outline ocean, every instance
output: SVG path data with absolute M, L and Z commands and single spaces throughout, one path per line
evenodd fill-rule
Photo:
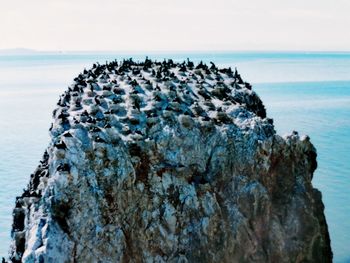
M 325 211 L 330 233 L 335 262 L 350 262 L 350 90 L 350 53 L 332 52 L 246 52 L 184 53 L 174 52 L 172 53 L 152 53 L 147 55 L 154 59 L 172 58 L 177 61 L 189 58 L 197 62 L 201 60 L 208 62 L 212 61 L 218 65 L 236 67 L 245 80 L 253 84 L 253 88 L 262 99 L 267 109 L 268 116 L 274 119 L 275 128 L 280 136 L 296 130 L 301 134 L 309 135 L 318 152 L 318 167 L 314 175 L 313 186 L 322 191 Z M 60 96 L 77 74 L 97 61 L 101 63 L 111 60 L 132 57 L 136 59 L 144 59 L 147 54 L 139 52 L 134 54 L 118 53 L 65 53 L 47 54 L 37 53 L 21 55 L 0 55 L 0 200 L 0 256 L 6 256 L 10 243 L 10 236 L 12 213 L 16 196 L 20 194 L 28 182 L 30 174 L 34 171 L 49 141 L 48 131 L 51 121 L 51 114 Z

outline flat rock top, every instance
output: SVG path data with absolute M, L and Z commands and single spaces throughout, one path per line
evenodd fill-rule
M 136 63 L 129 59 L 119 63 L 115 61 L 104 65 L 94 65 L 90 70 L 86 70 L 77 77 L 69 88 L 60 98 L 58 103 L 59 107 L 54 112 L 55 122 L 50 130 L 54 137 L 79 124 L 89 128 L 94 132 L 114 127 L 124 141 L 135 141 L 143 139 L 147 136 L 148 131 L 154 123 L 165 122 L 174 122 L 178 120 L 185 125 L 192 125 L 194 119 L 197 124 L 207 126 L 213 124 L 217 126 L 233 123 L 242 127 L 247 119 L 256 116 L 266 118 L 265 109 L 260 99 L 251 89 L 251 85 L 243 80 L 235 69 L 234 73 L 231 68 L 218 69 L 213 63 L 209 66 L 201 62 L 196 65 L 190 61 L 179 63 L 175 63 L 171 60 L 156 62 L 147 59 L 143 62 Z M 103 138 L 96 136 L 95 141 L 103 142 Z

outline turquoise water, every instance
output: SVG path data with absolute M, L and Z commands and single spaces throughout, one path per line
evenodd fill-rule
M 318 155 L 318 167 L 314 176 L 313 185 L 322 191 L 328 225 L 330 233 L 335 262 L 350 262 L 350 193 L 349 195 L 350 184 L 350 82 L 340 81 L 338 82 L 322 82 L 257 84 L 256 89 L 265 103 L 268 109 L 268 115 L 273 117 L 279 133 L 283 134 L 293 130 L 297 130 L 302 134 L 309 134 L 313 143 L 317 149 Z
M 196 61 L 213 61 L 222 66 L 236 66 L 244 78 L 254 84 L 254 88 L 264 101 L 269 117 L 274 118 L 277 132 L 282 135 L 297 129 L 302 134 L 309 134 L 318 151 L 318 168 L 314 176 L 313 184 L 322 191 L 331 238 L 335 262 L 350 262 L 350 180 L 350 53 L 307 53 L 242 52 L 238 53 L 185 53 L 154 54 L 148 55 L 159 60 L 170 57 L 179 60 L 190 58 Z M 131 56 L 127 54 L 106 54 L 73 53 L 69 54 L 42 55 L 38 54 L 22 56 L 0 56 L 0 144 L 1 148 L 0 163 L 0 255 L 5 255 L 9 246 L 11 223 L 11 214 L 15 198 L 27 184 L 30 175 L 34 170 L 49 140 L 48 131 L 51 120 L 51 115 L 59 96 L 67 87 L 71 81 L 84 67 L 88 67 L 96 61 L 104 62 L 112 59 Z M 137 59 L 143 59 L 145 54 L 130 54 Z

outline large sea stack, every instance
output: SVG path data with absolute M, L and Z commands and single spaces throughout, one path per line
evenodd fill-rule
M 17 198 L 13 214 L 12 245 L 8 261 L 15 262 L 245 262 L 332 262 L 332 255 L 328 231 L 320 192 L 312 186 L 311 180 L 317 165 L 315 149 L 307 136 L 300 137 L 296 131 L 283 138 L 276 134 L 272 119 L 267 118 L 264 105 L 252 88 L 236 71 L 229 68 L 219 68 L 214 64 L 176 63 L 171 60 L 158 62 L 147 59 L 142 63 L 130 60 L 95 65 L 89 70 L 84 70 L 61 97 L 53 114 L 53 123 L 50 129 L 51 141 L 23 194 Z

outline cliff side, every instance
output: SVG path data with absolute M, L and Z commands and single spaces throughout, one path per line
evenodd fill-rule
M 93 66 L 90 70 L 84 70 L 61 97 L 53 114 L 53 123 L 50 129 L 51 141 L 38 168 L 31 176 L 29 185 L 22 195 L 17 198 L 14 214 L 10 260 L 16 262 L 332 262 L 332 255 L 321 193 L 312 187 L 311 181 L 316 165 L 316 151 L 308 137 L 301 137 L 295 132 L 283 139 L 275 133 L 272 120 L 267 117 L 262 101 L 236 71 L 217 68 L 212 62 L 209 66 L 202 63 L 195 65 L 191 62 L 175 63 L 171 60 L 158 63 L 147 59 L 140 64 L 129 60 Z

